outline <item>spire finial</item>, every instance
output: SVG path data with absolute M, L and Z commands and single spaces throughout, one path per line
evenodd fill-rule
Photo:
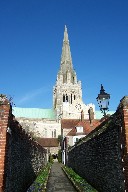
M 65 24 L 65 32 L 67 32 L 67 28 Z
M 68 42 L 66 41 L 68 41 L 68 37 L 67 26 L 65 24 L 64 36 L 64 41 Z

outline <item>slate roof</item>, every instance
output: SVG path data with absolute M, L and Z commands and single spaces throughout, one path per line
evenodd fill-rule
M 41 146 L 46 147 L 58 147 L 59 145 L 58 139 L 56 138 L 38 138 L 37 141 Z

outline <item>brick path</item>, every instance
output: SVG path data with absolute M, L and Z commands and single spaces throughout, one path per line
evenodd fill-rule
M 47 187 L 47 188 L 46 192 L 76 192 L 76 190 L 73 186 L 72 184 L 66 176 L 61 167 L 61 164 L 57 162 L 54 162 L 52 166 L 51 171 L 48 182 Z

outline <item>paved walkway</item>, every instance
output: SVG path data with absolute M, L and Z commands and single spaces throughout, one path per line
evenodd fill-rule
M 54 162 L 52 166 L 51 171 L 48 182 L 47 187 L 47 188 L 46 192 L 76 192 L 76 191 L 69 179 L 67 178 L 61 167 L 61 164 L 57 162 Z

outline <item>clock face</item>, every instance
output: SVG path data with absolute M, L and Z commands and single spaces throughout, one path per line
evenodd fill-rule
M 81 104 L 76 104 L 76 106 L 75 106 L 77 110 L 80 110 L 81 108 Z

